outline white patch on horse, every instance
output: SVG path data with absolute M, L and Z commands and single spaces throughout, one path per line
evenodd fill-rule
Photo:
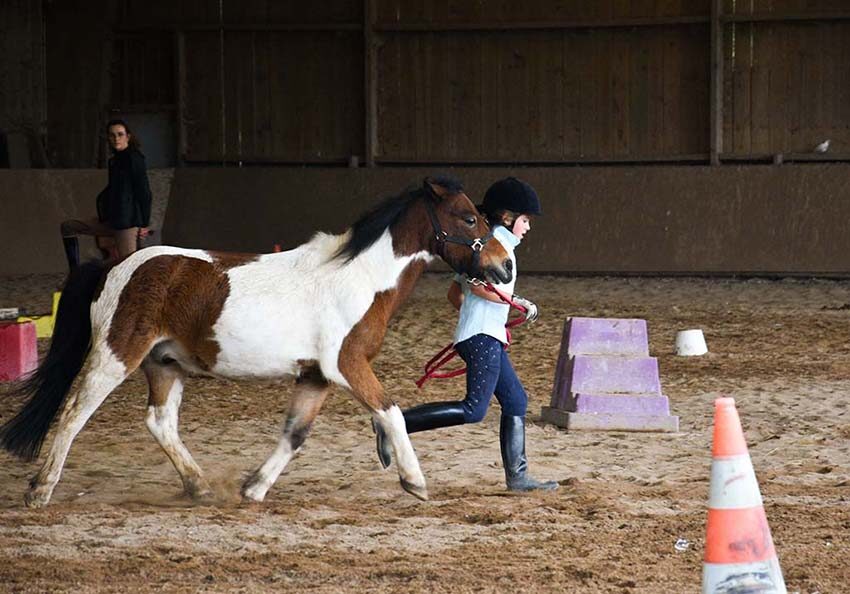
M 67 400 L 56 426 L 55 436 L 49 452 L 25 499 L 28 506 L 39 507 L 48 502 L 58 481 L 73 440 L 91 416 L 111 392 L 116 387 L 126 378 L 126 366 L 111 351 L 106 343 L 102 342 L 93 346 L 89 361 L 89 368 L 78 391 Z
M 350 262 L 333 257 L 348 238 L 350 231 L 342 235 L 317 234 L 311 241 L 291 251 L 261 256 L 260 260 L 229 269 L 230 292 L 219 318 L 212 329 L 220 348 L 213 373 L 230 377 L 272 377 L 298 374 L 300 361 L 318 361 L 323 375 L 330 381 L 349 388 L 348 383 L 338 369 L 338 356 L 344 339 L 370 308 L 377 294 L 396 287 L 402 272 L 415 259 L 431 259 L 426 251 L 401 257 L 394 253 L 391 236 L 388 229 L 375 243 Z
M 246 484 L 242 491 L 243 497 L 258 502 L 263 501 L 269 489 L 271 488 L 297 451 L 293 451 L 289 439 L 283 438 L 279 442 L 275 450 L 262 466 L 256 471 Z
M 184 483 L 184 490 L 194 496 L 202 495 L 210 489 L 203 478 L 202 471 L 180 439 L 178 431 L 179 408 L 182 400 L 183 383 L 180 377 L 174 377 L 165 404 L 161 406 L 148 406 L 146 418 L 146 424 L 149 430 L 172 462 Z
M 406 425 L 403 414 L 398 406 L 394 404 L 386 410 L 378 410 L 373 413 L 373 418 L 379 423 L 391 445 L 398 469 L 400 478 L 415 486 L 425 489 L 425 480 L 406 429 Z

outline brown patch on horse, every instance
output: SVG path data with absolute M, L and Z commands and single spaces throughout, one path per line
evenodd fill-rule
M 154 406 L 161 407 L 166 404 L 171 390 L 175 380 L 181 376 L 179 369 L 175 364 L 169 365 L 160 365 L 150 361 L 150 359 L 146 359 L 142 366 L 142 368 L 148 381 L 149 389 L 148 406 Z
M 399 308 L 407 299 L 425 268 L 425 262 L 418 260 L 407 266 L 400 276 L 397 287 L 377 294 L 372 304 L 363 317 L 351 330 L 343 341 L 338 357 L 338 368 L 348 382 L 357 397 L 362 399 L 366 405 L 376 410 L 386 409 L 393 403 L 386 399 L 384 391 L 375 378 L 370 363 L 379 352 L 385 337 L 389 321 Z
M 423 244 L 427 245 L 428 241 L 424 241 L 423 232 L 432 237 L 433 231 L 429 222 L 425 231 L 421 221 L 429 221 L 429 219 L 423 201 L 419 201 L 410 207 L 401 219 L 397 222 L 392 234 L 393 244 L 393 251 L 398 256 L 404 256 L 413 254 L 421 250 Z M 417 230 L 417 227 L 423 228 Z
M 230 252 L 208 251 L 208 255 L 213 259 L 213 264 L 215 267 L 225 271 L 230 269 L 257 261 L 260 256 L 259 254 L 241 253 Z
M 229 280 L 224 272 L 206 261 L 177 255 L 164 255 L 152 258 L 138 267 L 122 290 L 107 341 L 113 352 L 131 370 L 136 368 L 149 351 L 153 340 L 160 336 L 166 336 L 178 342 L 192 356 L 201 369 L 208 370 L 215 365 L 220 348 L 212 336 L 212 328 L 219 316 L 230 291 Z

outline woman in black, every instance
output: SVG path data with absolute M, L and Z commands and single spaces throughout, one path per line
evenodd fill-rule
M 97 197 L 97 218 L 64 221 L 60 226 L 69 267 L 72 269 L 79 265 L 79 251 L 78 234 L 112 238 L 119 257 L 124 257 L 136 251 L 139 238 L 147 236 L 152 202 L 144 157 L 126 122 L 117 119 L 107 122 L 107 138 L 113 154 L 108 163 L 108 185 Z

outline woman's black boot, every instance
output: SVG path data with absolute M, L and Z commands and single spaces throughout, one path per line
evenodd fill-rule
M 512 491 L 553 490 L 558 488 L 558 483 L 553 481 L 538 481 L 527 474 L 527 461 L 525 449 L 525 417 L 519 416 L 502 415 L 500 425 L 500 442 L 502 458 L 505 472 L 507 488 Z
M 427 403 L 409 409 L 403 412 L 406 428 L 408 434 L 444 427 L 456 426 L 465 423 L 464 410 L 460 402 L 449 402 Z M 373 419 L 373 429 L 376 435 L 376 445 L 378 456 L 383 468 L 387 468 L 391 462 L 392 456 L 391 447 L 382 428 Z

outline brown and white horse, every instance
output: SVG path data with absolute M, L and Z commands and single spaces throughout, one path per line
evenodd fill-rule
M 390 439 L 403 488 L 419 498 L 427 499 L 426 484 L 399 408 L 388 398 L 370 366 L 383 341 L 390 318 L 408 296 L 430 260 L 437 254 L 457 271 L 506 283 L 513 276 L 509 258 L 458 183 L 447 179 L 426 179 L 422 187 L 385 201 L 363 216 L 344 235 L 317 234 L 311 241 L 285 253 L 246 255 L 162 246 L 140 250 L 109 269 L 91 262 L 71 274 L 62 296 L 49 354 L 20 390 L 30 396 L 23 409 L 0 429 L 0 442 L 9 451 L 27 459 L 36 458 L 52 422 L 65 402 L 50 451 L 25 497 L 26 505 L 38 507 L 48 504 L 74 438 L 107 396 L 140 366 L 150 383 L 146 425 L 179 472 L 186 493 L 196 498 L 211 494 L 208 482 L 178 435 L 178 416 L 185 373 L 196 373 L 229 378 L 297 377 L 297 383 L 277 449 L 241 486 L 244 499 L 260 502 L 303 443 L 332 382 L 347 388 L 372 414 Z M 75 378 L 89 360 L 77 392 L 64 402 Z

